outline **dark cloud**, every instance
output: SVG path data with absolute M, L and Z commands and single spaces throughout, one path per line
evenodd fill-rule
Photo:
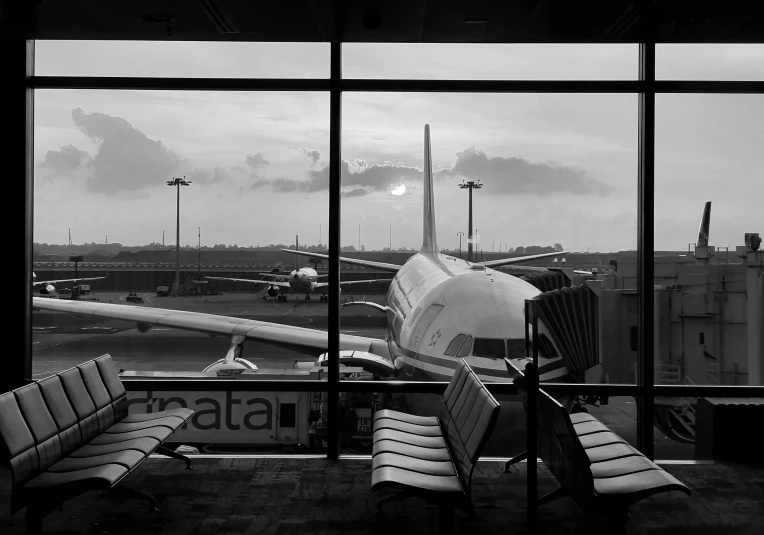
M 58 151 L 48 150 L 43 161 L 42 166 L 53 170 L 62 171 L 71 171 L 79 168 L 82 164 L 87 162 L 91 159 L 88 153 L 80 150 L 72 145 L 62 146 Z
M 159 140 L 153 140 L 135 128 L 125 119 L 100 113 L 87 114 L 81 108 L 72 110 L 72 117 L 76 126 L 94 142 L 98 145 L 98 152 L 92 160 L 93 174 L 87 181 L 88 190 L 96 192 L 108 192 L 137 190 L 147 186 L 154 186 L 170 178 L 178 168 L 180 161 L 179 156 L 169 149 Z
M 262 178 L 255 180 L 252 184 L 251 189 L 255 189 L 266 186 L 271 182 L 270 180 L 263 178 Z
M 356 188 L 350 191 L 342 192 L 342 196 L 350 198 L 351 197 L 358 197 L 366 195 L 369 193 L 366 189 L 360 188 Z
M 254 154 L 248 154 L 245 160 L 247 165 L 253 170 L 262 167 L 270 165 L 270 162 L 266 160 L 263 153 L 258 153 Z
M 457 160 L 450 169 L 439 171 L 436 176 L 442 177 L 480 180 L 490 185 L 492 192 L 499 194 L 535 194 L 558 193 L 589 194 L 604 196 L 610 194 L 614 189 L 608 185 L 587 175 L 587 171 L 551 162 L 543 163 L 533 163 L 521 158 L 488 157 L 484 151 L 472 147 L 457 153 Z

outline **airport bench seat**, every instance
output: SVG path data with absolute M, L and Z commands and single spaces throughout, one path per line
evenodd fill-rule
M 471 498 L 471 480 L 474 467 L 496 423 L 500 406 L 465 361 L 461 360 L 442 398 L 442 413 L 441 417 L 412 415 L 391 410 L 376 411 L 373 422 L 372 492 L 385 488 L 392 488 L 398 492 L 378 500 L 376 514 L 382 516 L 382 504 L 416 496 L 439 506 L 441 532 L 453 528 L 453 511 L 456 506 L 470 514 L 475 514 Z
M 152 453 L 159 453 L 185 461 L 190 468 L 189 458 L 161 446 L 194 412 L 188 409 L 175 409 L 152 414 L 128 415 L 127 395 L 109 355 L 105 355 L 63 372 L 0 395 L 0 434 L 9 453 L 12 476 L 11 514 L 27 507 L 27 530 L 32 532 L 41 530 L 42 517 L 64 501 L 88 491 L 113 489 L 131 496 L 147 500 L 153 508 L 154 498 L 120 485 L 120 481 Z
M 542 505 L 567 494 L 588 514 L 604 517 L 609 533 L 624 532 L 629 506 L 654 494 L 676 490 L 690 495 L 691 491 L 681 482 L 653 462 L 590 414 L 583 413 L 571 414 L 555 399 L 539 388 L 537 394 L 537 431 L 539 455 L 561 486 L 537 500 L 537 505 Z M 538 381 L 538 375 L 534 366 L 530 363 L 526 368 L 525 376 L 514 380 L 527 413 L 529 392 L 525 386 L 531 381 Z

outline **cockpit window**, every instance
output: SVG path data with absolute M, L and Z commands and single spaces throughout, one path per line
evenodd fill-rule
M 505 343 L 504 339 L 492 338 L 476 338 L 474 342 L 473 355 L 483 357 L 497 359 L 505 357 Z
M 449 345 L 443 355 L 450 356 L 454 356 L 457 352 L 462 343 L 467 335 L 459 334 L 453 339 Z
M 473 342 L 473 338 L 468 335 L 459 350 L 456 356 L 461 357 L 468 356 L 472 349 Z
M 514 359 L 519 358 L 523 358 L 525 355 L 525 339 L 507 339 L 507 353 L 509 357 Z

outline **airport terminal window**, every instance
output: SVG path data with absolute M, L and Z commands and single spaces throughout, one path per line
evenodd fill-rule
M 163 78 L 175 77 L 228 78 L 329 78 L 329 43 L 189 41 L 120 41 L 37 40 L 35 46 L 35 74 L 51 76 L 120 76 Z
M 474 338 L 473 355 L 476 356 L 498 359 L 502 359 L 506 357 L 505 350 L 505 343 L 504 339 L 492 338 Z
M 462 344 L 466 336 L 463 334 L 459 334 L 453 339 L 449 345 L 443 355 L 450 356 L 454 356 Z
M 292 428 L 296 427 L 296 404 L 292 403 L 287 403 L 281 404 L 279 408 L 280 412 L 279 419 L 280 417 L 279 423 L 280 427 Z
M 467 336 L 464 342 L 457 353 L 457 357 L 461 357 L 468 356 L 472 349 L 473 344 L 473 340 L 472 336 Z

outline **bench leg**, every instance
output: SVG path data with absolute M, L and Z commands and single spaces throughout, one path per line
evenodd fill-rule
M 517 463 L 527 459 L 528 455 L 527 451 L 524 452 L 514 457 L 507 461 L 505 465 L 504 472 L 509 472 L 510 470 L 510 466 Z
M 134 498 L 142 500 L 149 502 L 149 511 L 156 511 L 156 502 L 155 498 L 151 496 L 131 488 L 123 486 L 122 484 L 117 484 L 110 490 L 126 497 Z
M 163 446 L 159 446 L 154 452 L 163 455 L 186 462 L 186 469 L 191 469 L 191 462 L 190 458 L 184 455 L 178 453 L 170 449 Z
M 454 533 L 454 509 L 452 504 L 448 503 L 439 505 L 439 534 L 444 535 L 449 535 Z
M 539 498 L 537 502 L 537 506 L 541 506 L 552 501 L 557 499 L 563 496 L 564 492 L 562 486 L 552 491 Z
M 400 491 L 384 497 L 378 500 L 377 500 L 374 514 L 379 517 L 383 516 L 382 505 L 388 503 L 404 500 L 414 495 L 408 491 Z

